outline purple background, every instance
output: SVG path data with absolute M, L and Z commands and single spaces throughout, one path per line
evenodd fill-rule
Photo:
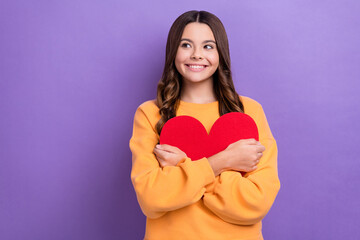
M 140 209 L 130 180 L 131 154 L 129 147 L 134 113 L 138 105 L 147 100 L 155 98 L 156 86 L 163 70 L 166 39 L 171 23 L 182 13 L 189 10 L 207 10 L 217 15 L 224 23 L 229 38 L 234 82 L 238 93 L 253 98 L 262 104 L 279 149 L 278 165 L 281 188 L 273 207 L 263 221 L 263 233 L 266 240 L 311 239 L 360 239 L 360 230 L 358 226 L 360 187 L 359 139 L 360 41 L 360 4 L 358 0 L 344 1 L 239 1 L 235 0 L 221 1 L 102 1 L 98 0 L 34 1 L 17 0 L 0 2 L 0 239 L 8 240 L 119 239 L 142 239 L 145 227 L 145 218 Z

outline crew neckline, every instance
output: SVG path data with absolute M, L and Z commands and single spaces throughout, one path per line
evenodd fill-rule
M 186 102 L 180 99 L 180 105 L 186 106 L 199 107 L 207 106 L 216 105 L 218 104 L 218 100 L 216 101 L 211 102 L 207 103 L 200 103 Z

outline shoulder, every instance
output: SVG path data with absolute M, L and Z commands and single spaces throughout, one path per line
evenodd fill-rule
M 244 112 L 247 114 L 252 115 L 258 112 L 258 111 L 262 111 L 262 107 L 260 103 L 257 101 L 249 97 L 245 96 L 239 95 L 239 97 L 244 106 Z
M 142 103 L 138 106 L 138 109 L 143 111 L 147 113 L 152 112 L 160 110 L 159 109 L 156 104 L 156 100 L 154 99 L 150 99 L 152 100 L 148 100 Z
M 273 139 L 273 135 L 272 134 L 265 114 L 263 108 L 261 104 L 255 100 L 249 97 L 241 96 L 239 95 L 240 98 L 244 106 L 244 112 L 253 118 L 257 125 L 259 132 L 259 139 L 263 139 L 268 138 Z
M 155 125 L 161 117 L 159 113 L 159 109 L 156 104 L 156 100 L 154 99 L 150 99 L 152 100 L 148 100 L 140 104 L 137 108 L 135 114 L 135 121 L 137 117 L 138 118 L 142 118 L 145 119 L 145 118 L 149 121 L 152 126 L 156 126 Z

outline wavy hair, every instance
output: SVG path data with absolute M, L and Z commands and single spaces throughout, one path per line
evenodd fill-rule
M 197 11 L 193 10 L 184 13 L 177 18 L 172 25 L 168 34 L 166 48 L 165 63 L 162 75 L 157 87 L 156 105 L 158 106 L 161 118 L 157 123 L 155 127 L 158 134 L 160 135 L 162 128 L 166 121 L 176 116 L 176 111 L 180 102 L 180 96 L 182 85 L 182 77 L 177 70 L 174 62 L 183 32 L 186 25 L 193 22 L 197 22 L 207 24 L 210 28 L 214 35 L 219 56 L 219 64 L 218 68 L 213 75 L 213 86 L 216 97 L 219 102 L 219 114 L 221 116 L 229 112 L 244 112 L 244 107 L 234 87 L 230 65 L 230 57 L 228 39 L 225 29 L 220 19 L 213 14 L 206 11 Z

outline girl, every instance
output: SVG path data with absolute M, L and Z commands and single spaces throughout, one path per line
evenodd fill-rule
M 132 163 L 131 178 L 140 207 L 147 218 L 146 223 L 145 239 L 153 240 L 170 239 L 241 239 L 254 240 L 262 239 L 262 220 L 270 209 L 280 188 L 280 183 L 277 171 L 277 144 L 271 132 L 261 105 L 251 98 L 238 95 L 234 88 L 230 67 L 230 57 L 227 36 L 221 21 L 214 15 L 205 11 L 188 11 L 179 16 L 172 25 L 168 35 L 164 70 L 157 89 L 157 98 L 143 103 L 137 108 L 134 117 L 133 133 L 129 143 L 132 154 Z M 230 112 L 242 112 L 251 116 L 257 124 L 259 135 L 259 141 L 252 139 L 244 139 L 231 144 L 224 150 L 210 157 L 193 161 L 179 148 L 165 144 L 159 145 L 159 138 L 162 128 L 166 121 L 176 116 L 187 115 L 198 119 L 209 133 L 212 125 L 219 117 Z M 246 172 L 243 176 L 239 171 Z

